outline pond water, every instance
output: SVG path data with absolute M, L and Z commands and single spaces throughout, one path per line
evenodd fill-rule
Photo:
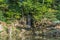
M 0 40 L 60 40 L 60 37 L 50 36 L 49 33 L 48 36 L 44 36 L 39 34 L 38 36 L 37 34 L 31 34 L 32 32 L 31 31 L 23 31 L 23 32 L 19 32 L 19 31 L 17 32 L 15 31 L 15 34 L 14 31 L 12 32 L 11 36 L 9 33 L 6 35 L 6 33 L 5 32 L 3 33 L 3 32 L 0 34 Z M 38 33 L 38 32 L 37 33 Z M 5 35 L 4 34 L 5 34 Z M 21 35 L 20 35 L 21 34 Z M 4 36 L 3 36 L 4 35 Z
M 19 39 L 22 40 L 60 40 L 60 37 L 52 38 L 54 37 L 49 38 L 45 37 L 36 36 L 32 36 L 30 37 L 28 36 L 24 38 Z
M 0 40 L 60 40 L 60 37 L 47 37 L 41 36 L 43 37 L 39 36 L 35 36 L 32 35 L 28 36 L 18 37 L 18 36 L 14 38 L 9 39 L 8 37 L 4 38 L 1 38 L 0 36 Z

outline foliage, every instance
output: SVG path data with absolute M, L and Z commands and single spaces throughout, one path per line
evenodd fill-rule
M 51 20 L 54 21 L 54 20 L 60 20 L 60 16 L 59 16 L 60 13 L 59 11 L 60 11 L 60 4 L 59 3 L 60 1 L 59 0 L 0 0 L 0 11 L 4 12 L 2 13 L 3 15 L 2 16 L 4 16 L 4 18 L 6 18 L 6 20 L 16 20 L 17 19 L 17 20 L 21 18 L 23 14 L 24 16 L 31 15 L 31 17 L 32 19 L 39 20 L 46 18 Z M 59 1 L 59 2 L 58 1 Z M 58 3 L 57 3 L 58 2 Z
M 42 34 L 45 28 L 47 28 L 49 26 L 49 27 L 54 26 L 53 23 L 51 21 L 58 21 L 58 20 L 60 21 L 60 0 L 0 0 L 0 21 L 6 21 L 8 24 L 11 24 L 14 20 L 18 20 L 20 22 L 21 17 L 22 18 L 22 21 L 20 26 L 22 25 L 23 26 L 24 23 L 23 21 L 25 20 L 23 18 L 28 19 L 28 15 L 31 16 L 29 18 L 31 18 L 29 20 L 31 19 L 30 23 L 28 22 L 29 24 L 31 23 L 31 25 L 34 25 L 35 26 L 34 24 L 35 24 L 35 21 L 37 24 L 36 24 L 36 28 L 38 30 L 41 27 L 40 32 L 42 30 Z M 13 28 L 13 36 L 12 37 L 15 37 L 16 40 L 17 35 L 19 38 L 20 30 Z M 32 30 L 33 30 L 33 34 L 36 30 L 34 29 L 35 27 L 32 26 L 33 29 Z M 6 32 L 8 28 L 5 28 L 6 29 Z M 26 29 L 28 30 L 26 26 Z M 45 20 L 46 18 L 47 20 Z M 16 23 L 17 25 L 18 23 Z M 37 26 L 39 26 L 37 27 Z M 38 27 L 40 27 L 38 28 Z M 16 34 L 18 34 L 16 35 Z M 33 21 L 32 21 L 33 20 Z M 27 22 L 26 22 L 27 23 Z M 19 26 L 19 25 L 18 25 Z M 30 26 L 30 25 L 29 26 Z M 20 28 L 19 28 L 20 29 Z M 24 28 L 25 29 L 25 28 Z M 2 38 L 3 38 L 3 37 Z M 18 40 L 18 39 L 17 40 Z

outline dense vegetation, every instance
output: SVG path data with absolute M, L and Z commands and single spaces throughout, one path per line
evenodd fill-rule
M 54 21 L 60 21 L 60 0 L 0 0 L 0 21 L 6 22 L 6 23 L 13 23 L 16 19 L 18 22 L 21 22 L 21 24 L 24 24 L 24 22 L 22 23 L 23 20 L 26 21 L 26 24 L 25 25 L 28 25 L 29 28 L 28 29 L 31 27 L 33 32 L 35 32 L 36 30 L 38 30 L 38 26 L 39 28 L 41 27 L 41 29 L 39 29 L 43 31 L 46 27 L 51 27 L 54 26 L 52 22 L 54 22 Z M 31 26 L 29 27 L 29 26 Z M 27 27 L 27 26 L 26 26 Z M 34 29 L 35 28 L 35 29 Z
M 59 5 L 60 1 L 58 0 L 0 0 L 0 13 L 1 17 L 0 15 L 0 20 L 4 21 L 9 20 L 13 20 L 18 19 L 16 20 L 21 19 L 22 16 L 25 16 L 30 15 L 32 19 L 37 20 L 35 21 L 40 20 L 42 20 L 40 19 L 46 18 L 53 21 L 55 20 L 59 20 L 60 19 L 60 15 L 59 17 L 60 11 L 59 13 L 60 9 L 60 3 Z

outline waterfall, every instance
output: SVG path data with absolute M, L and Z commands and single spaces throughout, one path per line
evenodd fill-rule
M 30 28 L 31 28 L 31 16 L 29 14 L 27 17 L 27 27 Z

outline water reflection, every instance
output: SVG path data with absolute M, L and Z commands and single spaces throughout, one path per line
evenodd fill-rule
M 60 37 L 56 38 L 58 37 L 50 37 L 52 38 L 44 37 L 38 36 L 34 36 L 30 35 L 32 36 L 26 36 L 19 39 L 20 40 L 60 40 Z
M 56 40 L 60 40 L 60 37 L 55 37 L 43 36 L 39 35 L 27 34 L 31 31 L 24 31 L 24 34 L 23 32 L 17 33 L 18 32 L 14 33 L 13 31 L 13 34 L 11 38 L 13 39 L 10 39 L 9 36 L 10 35 L 6 35 L 2 36 L 0 33 L 0 40 Z M 5 34 L 5 32 L 3 33 Z
M 39 36 L 29 35 L 29 36 L 17 37 L 11 39 L 14 40 L 60 40 L 60 37 L 54 37 L 48 38 L 50 37 Z M 4 38 L 1 38 L 0 36 L 0 40 L 9 40 L 9 38 L 8 37 Z

